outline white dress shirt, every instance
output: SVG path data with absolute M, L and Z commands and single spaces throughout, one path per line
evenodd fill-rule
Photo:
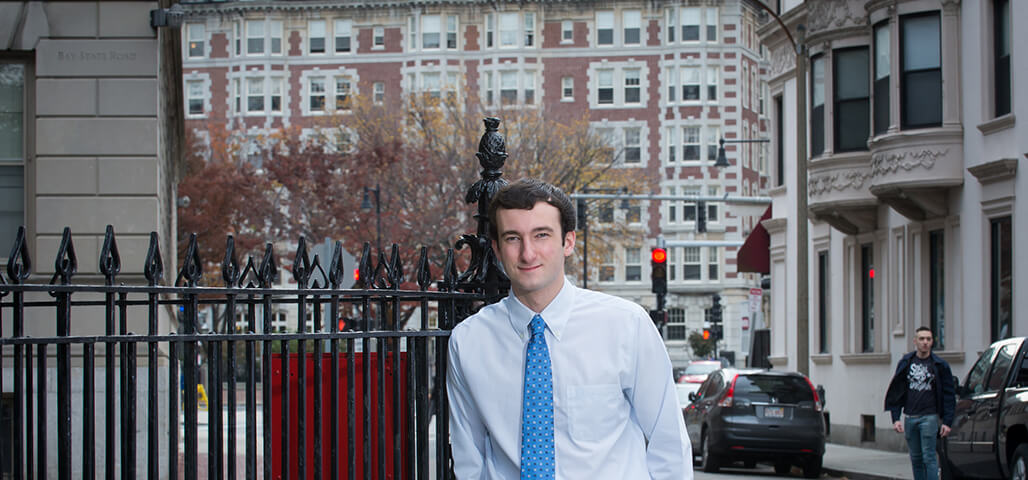
M 555 434 L 556 479 L 663 479 L 692 480 L 692 453 L 672 378 L 672 368 L 664 345 L 648 314 L 638 305 L 617 297 L 578 288 L 567 280 L 554 300 L 540 313 L 547 326 L 545 334 L 552 366 Z M 512 294 L 503 300 L 488 306 L 456 326 L 450 335 L 447 390 L 449 396 L 451 443 L 457 479 L 519 479 L 521 423 L 525 353 L 530 336 L 529 324 L 534 314 Z

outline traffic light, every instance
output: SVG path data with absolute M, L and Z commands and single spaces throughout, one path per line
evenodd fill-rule
M 651 278 L 652 292 L 662 296 L 667 293 L 667 254 L 664 248 L 657 247 L 652 249 L 651 254 Z
M 583 229 L 587 221 L 587 208 L 585 199 L 579 198 L 576 203 L 576 220 L 577 226 L 579 230 Z
M 722 313 L 721 299 L 720 295 L 715 293 L 712 297 L 712 305 L 710 313 L 710 320 L 712 335 L 715 340 L 720 340 L 723 338 Z
M 711 337 L 711 331 L 708 329 L 703 329 L 702 334 L 703 341 L 704 340 L 709 340 Z

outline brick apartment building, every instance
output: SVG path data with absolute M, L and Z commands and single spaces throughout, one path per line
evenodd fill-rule
M 766 138 L 765 77 L 767 66 L 756 31 L 762 20 L 757 10 L 742 0 L 523 2 L 490 2 L 469 0 L 436 2 L 280 1 L 187 2 L 183 37 L 183 66 L 188 128 L 203 130 L 210 123 L 222 123 L 250 139 L 290 125 L 305 128 L 320 116 L 331 115 L 356 93 L 399 108 L 407 92 L 456 90 L 473 93 L 492 106 L 513 104 L 581 115 L 587 112 L 595 128 L 617 143 L 624 168 L 643 168 L 661 190 L 633 194 L 763 196 L 770 173 L 764 144 L 725 144 L 731 167 L 714 168 L 719 140 Z M 617 205 L 596 203 L 599 220 L 624 222 L 641 233 L 602 263 L 588 285 L 653 308 L 655 301 L 650 289 L 648 253 L 659 235 L 666 240 L 742 241 L 757 224 L 757 215 L 734 213 L 722 203 L 706 203 L 707 232 L 697 233 L 697 204 L 666 200 L 632 204 L 625 212 Z M 720 347 L 743 357 L 748 349 L 749 291 L 760 284 L 759 274 L 736 272 L 737 247 L 670 247 L 667 306 L 671 319 L 664 333 L 674 365 L 683 366 L 691 357 L 685 342 L 688 332 L 702 328 L 714 293 L 720 293 L 724 307 L 725 340 Z

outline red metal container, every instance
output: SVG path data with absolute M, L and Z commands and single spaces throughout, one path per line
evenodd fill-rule
M 353 379 L 355 390 L 355 456 L 352 465 L 348 458 L 349 433 L 347 360 L 345 354 L 339 354 L 339 406 L 331 405 L 331 354 L 321 353 L 322 371 L 322 455 L 320 460 L 323 478 L 329 478 L 331 471 L 331 409 L 336 408 L 339 413 L 339 436 L 338 465 L 340 478 L 347 478 L 349 468 L 355 468 L 355 478 L 364 478 L 364 441 L 370 441 L 371 455 L 367 463 L 371 467 L 371 478 L 378 478 L 379 465 L 375 461 L 380 433 L 379 417 L 384 414 L 385 426 L 385 479 L 410 478 L 410 472 L 402 471 L 398 477 L 394 471 L 394 442 L 398 439 L 401 443 L 401 468 L 406 470 L 406 456 L 410 454 L 410 440 L 406 434 L 409 419 L 406 413 L 408 409 L 406 377 L 409 361 L 407 352 L 400 352 L 400 426 L 394 425 L 394 382 L 393 353 L 385 354 L 384 408 L 379 411 L 378 352 L 354 354 L 355 375 Z M 272 442 L 273 478 L 282 479 L 282 427 L 286 418 L 282 412 L 282 353 L 275 353 L 271 360 L 272 416 L 270 437 L 265 437 Z M 291 479 L 298 479 L 298 380 L 297 376 L 299 353 L 289 353 L 290 411 L 288 416 L 290 464 L 289 470 Z M 314 360 L 316 354 L 306 353 L 305 358 L 305 390 L 306 476 L 313 479 L 314 465 Z M 364 395 L 363 362 L 368 360 L 370 369 L 370 399 L 366 400 Z M 366 439 L 364 429 L 365 401 L 370 401 L 371 437 Z

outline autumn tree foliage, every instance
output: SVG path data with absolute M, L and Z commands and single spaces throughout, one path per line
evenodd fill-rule
M 180 195 L 190 195 L 190 206 L 179 208 L 180 242 L 191 232 L 199 233 L 208 270 L 219 271 L 226 233 L 235 233 L 240 251 L 253 250 L 270 241 L 291 264 L 296 239 L 303 235 L 311 243 L 338 239 L 346 250 L 358 256 L 365 241 L 376 245 L 376 217 L 373 197 L 370 212 L 360 208 L 365 188 L 380 188 L 382 245 L 386 251 L 393 242 L 399 245 L 407 278 L 405 288 L 415 288 L 411 273 L 421 247 L 426 246 L 437 278 L 447 253 L 461 234 L 476 232 L 475 207 L 463 202 L 467 190 L 479 177 L 480 166 L 474 155 L 483 130 L 483 117 L 499 116 L 509 156 L 503 171 L 507 180 L 528 176 L 539 177 L 574 193 L 588 187 L 625 188 L 631 192 L 650 191 L 638 169 L 619 167 L 619 147 L 595 132 L 585 118 L 562 119 L 537 108 L 510 108 L 490 112 L 471 98 L 445 96 L 409 95 L 402 109 L 379 105 L 359 96 L 352 99 L 349 109 L 299 127 L 289 127 L 260 138 L 256 149 L 243 134 L 210 126 L 194 143 L 190 172 L 180 186 Z M 642 240 L 642 233 L 617 224 L 590 230 L 590 262 L 603 257 L 611 244 Z

